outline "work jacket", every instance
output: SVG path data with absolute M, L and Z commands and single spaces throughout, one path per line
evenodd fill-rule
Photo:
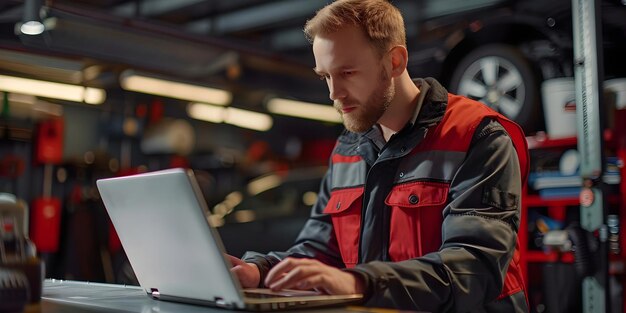
M 528 154 L 524 134 L 518 126 L 482 104 L 450 93 L 433 79 L 415 81 L 424 95 L 418 115 L 381 147 L 371 136 L 344 131 L 339 137 L 331 157 L 329 169 L 322 183 L 316 204 L 295 245 L 286 252 L 263 255 L 248 253 L 243 259 L 258 265 L 263 279 L 270 268 L 287 256 L 316 258 L 324 263 L 351 271 L 363 279 L 366 291 L 365 305 L 437 312 L 528 312 L 527 303 L 519 260 L 517 232 L 519 227 L 521 192 L 527 173 Z

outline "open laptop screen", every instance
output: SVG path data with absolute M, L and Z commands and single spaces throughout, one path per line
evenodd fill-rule
M 147 293 L 162 297 L 176 297 L 194 299 L 201 301 L 227 303 L 243 307 L 242 298 L 237 280 L 233 279 L 228 262 L 223 256 L 224 249 L 215 229 L 209 226 L 206 218 L 208 210 L 200 192 L 191 170 L 173 169 L 129 176 L 98 180 L 97 185 L 106 208 L 140 284 Z
M 208 222 L 208 209 L 192 171 L 183 169 L 171 169 L 135 175 L 98 180 L 97 184 L 102 199 L 142 288 L 152 297 L 165 300 L 211 305 L 228 308 L 256 310 L 270 310 L 297 307 L 313 307 L 325 305 L 333 305 L 358 301 L 363 295 L 323 295 L 316 292 L 308 292 L 302 291 L 281 297 L 258 297 L 259 289 L 255 297 L 244 296 L 237 279 L 230 271 L 231 264 L 224 256 L 225 251 L 217 232 Z

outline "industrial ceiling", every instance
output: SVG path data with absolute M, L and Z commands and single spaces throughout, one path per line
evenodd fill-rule
M 119 89 L 119 75 L 128 69 L 155 74 L 164 78 L 228 89 L 239 95 L 237 100 L 242 107 L 258 107 L 269 94 L 318 103 L 330 103 L 325 84 L 319 81 L 311 69 L 315 65 L 309 44 L 302 33 L 303 24 L 330 0 L 320 0 L 2 0 L 0 4 L 0 71 L 24 76 L 109 89 Z M 410 52 L 419 29 L 429 25 L 417 22 L 461 11 L 499 4 L 505 0 L 395 0 L 394 4 L 401 10 L 405 20 Z M 38 9 L 37 14 L 45 25 L 45 32 L 37 36 L 24 35 L 15 28 L 33 8 Z M 408 64 L 425 64 L 414 61 L 444 54 L 435 50 L 442 47 L 421 47 L 412 53 Z
M 146 71 L 191 82 L 228 85 L 230 89 L 251 88 L 274 90 L 278 93 L 293 93 L 314 101 L 322 101 L 326 95 L 325 86 L 316 81 L 312 71 L 313 59 L 309 45 L 302 33 L 303 23 L 327 2 L 323 1 L 300 0 L 274 1 L 244 0 L 149 0 L 138 1 L 118 0 L 55 0 L 42 2 L 40 14 L 47 30 L 42 36 L 27 36 L 15 31 L 15 24 L 23 20 L 25 1 L 5 0 L 0 3 L 0 47 L 7 51 L 0 59 L 0 64 L 4 69 L 55 80 L 70 82 L 80 79 L 81 83 L 107 87 L 116 83 L 116 75 L 128 68 Z M 28 56 L 26 61 L 20 52 L 37 53 L 36 57 Z M 81 77 L 64 75 L 81 71 Z

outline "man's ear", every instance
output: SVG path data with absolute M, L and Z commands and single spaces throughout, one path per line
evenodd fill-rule
M 408 61 L 408 52 L 405 46 L 398 45 L 393 47 L 390 51 L 392 70 L 391 75 L 393 77 L 398 77 L 406 70 Z

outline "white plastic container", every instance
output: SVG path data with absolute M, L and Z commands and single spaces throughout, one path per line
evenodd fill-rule
M 577 135 L 576 118 L 575 89 L 574 78 L 568 77 L 566 78 L 560 78 L 550 79 L 543 82 L 541 87 L 547 136 L 551 139 L 555 139 L 573 137 Z
M 604 88 L 605 92 L 609 92 L 614 93 L 615 98 L 615 109 L 626 109 L 626 78 L 618 78 L 604 81 Z

